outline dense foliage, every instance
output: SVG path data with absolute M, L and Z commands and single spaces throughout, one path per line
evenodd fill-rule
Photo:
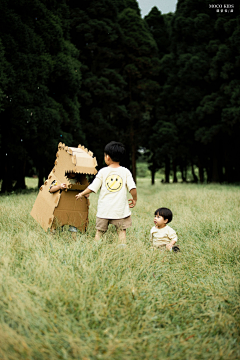
M 176 13 L 163 15 L 155 6 L 143 20 L 136 0 L 81 0 L 58 1 L 34 0 L 1 0 L 0 7 L 0 146 L 2 192 L 25 187 L 24 175 L 39 174 L 39 186 L 52 167 L 58 142 L 63 142 L 74 147 L 80 143 L 90 148 L 96 154 L 100 168 L 103 164 L 103 145 L 112 140 L 118 140 L 124 142 L 128 154 L 124 165 L 129 166 L 136 178 L 136 162 L 140 149 L 144 152 L 152 174 L 152 184 L 157 169 L 165 168 L 165 181 L 169 182 L 170 173 L 174 174 L 172 180 L 177 181 L 177 169 L 185 182 L 187 169 L 191 168 L 193 181 L 240 182 L 240 169 L 237 158 L 240 148 L 239 136 L 240 132 L 240 45 L 239 5 L 227 12 L 210 8 L 207 0 L 179 0 Z M 211 4 L 220 3 L 214 0 Z
M 28 167 L 34 166 L 38 172 L 41 182 L 45 173 L 51 169 L 58 142 L 63 136 L 69 144 L 74 141 L 84 141 L 84 135 L 81 129 L 78 95 L 81 83 L 80 63 L 78 59 L 78 51 L 69 40 L 69 26 L 66 17 L 68 13 L 68 8 L 64 2 L 36 0 L 32 1 L 26 0 L 16 1 L 3 0 L 0 4 L 0 50 L 2 54 L 2 59 L 0 63 L 3 80 L 1 84 L 0 101 L 1 111 L 1 151 L 2 191 L 11 190 L 15 181 L 15 188 L 25 188 L 24 176 Z

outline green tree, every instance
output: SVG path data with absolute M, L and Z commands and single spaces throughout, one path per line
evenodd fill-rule
M 208 170 L 210 179 L 216 182 L 224 180 L 230 182 L 240 180 L 240 169 L 238 165 L 238 160 L 236 155 L 240 150 L 238 138 L 240 131 L 240 123 L 239 119 L 240 109 L 239 95 L 240 87 L 240 64 L 239 60 L 240 56 L 239 45 L 240 26 L 239 19 L 239 4 L 238 9 L 234 8 L 238 15 L 231 14 L 219 13 L 214 22 L 214 38 L 210 40 L 206 49 L 210 57 L 210 65 L 208 74 L 206 74 L 207 90 L 197 109 L 197 113 L 199 120 L 199 128 L 196 132 L 196 139 L 203 143 L 210 156 Z
M 154 79 L 158 82 L 159 88 L 156 92 L 155 91 L 153 105 L 150 114 L 150 126 L 149 126 L 147 146 L 150 151 L 150 154 L 148 158 L 149 168 L 151 170 L 152 178 L 152 185 L 155 181 L 155 173 L 160 167 L 165 167 L 165 182 L 169 182 L 170 170 L 170 161 L 176 151 L 177 144 L 176 127 L 171 120 L 171 108 L 174 102 L 170 101 L 169 85 L 165 86 L 166 83 L 174 65 L 173 58 L 169 56 L 170 50 L 170 25 L 172 17 L 172 14 L 162 15 L 160 11 L 155 7 L 153 7 L 149 14 L 144 19 L 148 25 L 151 33 L 156 42 L 158 50 L 159 66 L 159 75 Z
M 6 101 L 6 96 L 7 98 L 6 91 L 7 89 L 11 80 L 12 75 L 13 75 L 11 66 L 7 61 L 5 57 L 5 53 L 1 38 L 0 39 L 0 120 L 2 116 L 2 112 L 4 111 L 4 104 Z M 8 125 L 4 124 L 1 120 L 0 122 L 0 148 L 4 149 L 3 148 L 2 141 L 2 129 Z M 5 162 L 5 157 L 7 156 L 7 152 L 2 151 L 0 154 L 1 164 L 3 165 Z M 4 172 L 4 168 L 5 167 L 1 166 L 0 171 L 0 179 L 4 178 L 3 177 Z
M 118 20 L 122 30 L 122 53 L 123 55 L 121 73 L 127 85 L 126 90 L 127 95 L 123 102 L 127 110 L 127 115 L 122 124 L 125 135 L 125 143 L 129 143 L 129 152 L 131 156 L 131 168 L 134 179 L 136 179 L 136 163 L 138 148 L 141 146 L 146 146 L 148 129 L 150 125 L 148 119 L 153 106 L 155 93 L 159 90 L 159 84 L 155 79 L 159 71 L 159 62 L 157 54 L 157 45 L 151 34 L 145 21 L 140 17 L 139 12 L 131 8 L 125 8 L 119 15 Z
M 5 90 L 6 96 L 3 106 L 4 110 L 1 117 L 1 130 L 2 136 L 1 151 L 2 157 L 7 153 L 4 159 L 4 169 L 2 191 L 11 190 L 16 179 L 15 188 L 25 188 L 24 180 L 26 165 L 29 158 L 33 159 L 35 165 L 39 173 L 39 185 L 43 182 L 43 177 L 51 167 L 54 160 L 58 141 L 62 139 L 67 142 L 77 142 L 83 138 L 79 116 L 79 108 L 78 95 L 81 77 L 77 49 L 69 42 L 67 16 L 68 8 L 64 1 L 59 2 L 55 1 L 50 2 L 37 0 L 31 1 L 27 0 L 13 1 L 3 0 L 0 5 L 0 37 L 4 45 L 6 59 L 11 65 L 12 71 L 11 80 Z M 8 124 L 7 128 L 4 124 Z
M 83 79 L 80 97 L 81 105 L 81 116 L 84 120 L 87 142 L 101 160 L 104 144 L 114 139 L 124 142 L 131 159 L 130 165 L 135 179 L 136 176 L 136 161 L 137 151 L 146 130 L 145 115 L 150 105 L 150 100 L 157 86 L 156 82 L 151 79 L 157 73 L 158 60 L 156 56 L 156 45 L 145 23 L 141 18 L 137 2 L 135 0 L 123 1 L 96 0 L 79 2 L 70 0 L 71 14 L 71 38 L 73 42 L 80 51 L 80 60 L 83 65 L 82 69 Z
M 230 150 L 230 144 L 234 149 L 234 153 L 238 152 L 238 142 L 232 140 L 238 138 L 239 126 L 237 119 L 239 111 L 238 95 L 239 89 L 239 46 L 237 46 L 239 39 L 239 4 L 233 13 L 218 13 L 209 7 L 205 0 L 194 1 L 190 0 L 179 0 L 176 13 L 172 17 L 167 28 L 169 35 L 170 51 L 161 57 L 161 71 L 167 75 L 161 88 L 157 102 L 160 111 L 154 112 L 160 116 L 159 131 L 160 133 L 162 123 L 165 129 L 169 123 L 169 132 L 173 134 L 170 144 L 174 144 L 175 152 L 170 149 L 172 165 L 176 168 L 176 163 L 182 171 L 184 181 L 185 177 L 184 167 L 191 166 L 193 173 L 193 179 L 197 180 L 194 170 L 194 165 L 198 165 L 200 182 L 204 180 L 203 176 L 205 167 L 208 174 L 208 181 L 220 181 L 240 178 L 235 159 Z M 162 22 L 156 10 L 148 18 L 149 27 L 153 26 L 153 35 L 156 26 L 160 27 Z M 162 45 L 158 43 L 158 47 Z
M 85 0 L 80 2 L 75 0 L 70 0 L 71 40 L 80 52 L 79 59 L 82 64 L 82 86 L 79 97 L 81 104 L 81 117 L 83 121 L 84 131 L 86 134 L 86 140 L 85 145 L 90 147 L 99 160 L 99 165 L 103 165 L 103 150 L 106 143 L 116 139 L 122 141 L 122 131 L 120 119 L 126 114 L 126 108 L 121 102 L 126 96 L 125 88 L 126 84 L 120 72 L 122 58 L 120 42 L 121 42 L 121 30 L 117 20 L 118 12 L 114 2 L 107 0 Z

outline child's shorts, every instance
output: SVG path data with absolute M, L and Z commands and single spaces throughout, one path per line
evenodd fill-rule
M 124 230 L 130 227 L 131 227 L 132 223 L 131 216 L 128 216 L 128 217 L 120 219 L 110 219 L 96 218 L 96 229 L 102 231 L 107 231 L 109 223 L 115 226 L 117 230 Z

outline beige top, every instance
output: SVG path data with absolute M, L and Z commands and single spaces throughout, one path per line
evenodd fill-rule
M 158 247 L 162 245 L 166 245 L 172 241 L 173 240 L 177 241 L 177 235 L 176 233 L 170 226 L 166 225 L 166 226 L 160 229 L 159 229 L 155 226 L 151 229 L 150 234 L 150 241 L 151 241 L 153 246 L 156 247 Z
M 69 181 L 71 185 L 73 185 L 77 184 L 77 179 L 75 178 L 71 178 L 73 179 L 68 179 L 68 181 Z
M 128 202 L 127 194 L 131 189 L 136 188 L 136 186 L 131 173 L 127 168 L 121 166 L 117 168 L 107 167 L 103 168 L 99 171 L 94 180 L 88 187 L 91 190 L 96 193 L 101 188 L 98 202 L 97 217 L 107 219 L 121 219 L 127 217 L 131 215 L 131 213 Z

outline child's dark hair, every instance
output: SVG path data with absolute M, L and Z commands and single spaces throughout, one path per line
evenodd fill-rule
M 125 149 L 123 144 L 119 142 L 112 141 L 106 145 L 104 151 L 105 154 L 110 156 L 111 159 L 116 162 L 119 162 L 123 160 L 125 152 Z
M 166 208 L 160 208 L 156 210 L 154 214 L 154 215 L 158 215 L 163 217 L 165 221 L 166 218 L 167 219 L 169 224 L 172 221 L 173 215 L 170 209 Z

